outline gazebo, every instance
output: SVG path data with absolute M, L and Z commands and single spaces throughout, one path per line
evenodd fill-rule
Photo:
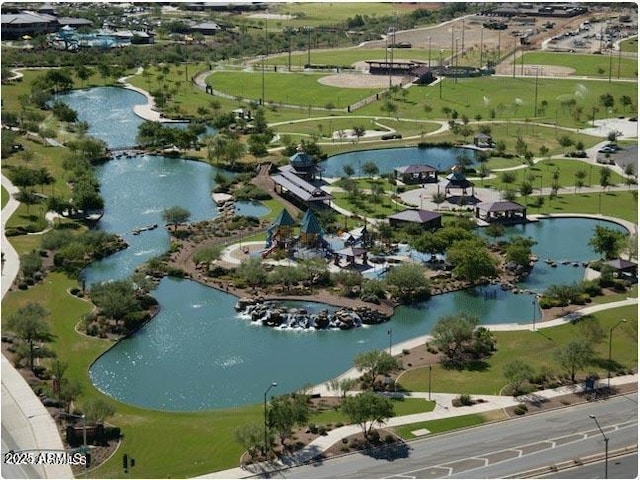
M 475 217 L 488 223 L 501 223 L 505 224 L 522 223 L 527 223 L 526 212 L 526 207 L 523 206 L 515 202 L 505 201 L 498 201 L 496 202 L 487 202 L 479 203 L 475 208 Z
M 404 184 L 438 183 L 438 174 L 437 169 L 429 165 L 406 165 L 394 169 L 395 178 L 401 180 Z
M 438 213 L 429 210 L 413 209 L 410 209 L 391 215 L 387 217 L 389 224 L 393 227 L 398 227 L 409 224 L 416 224 L 420 226 L 425 230 L 434 230 L 440 228 L 442 225 L 442 216 Z
M 492 136 L 484 133 L 478 133 L 473 137 L 474 141 L 474 145 L 479 148 L 493 148 L 494 144 Z
M 631 261 L 618 258 L 619 259 L 610 260 L 602 263 L 611 267 L 620 275 L 628 277 L 633 280 L 633 279 L 637 280 L 638 268 L 638 264 Z
M 445 193 L 448 197 L 451 190 L 454 189 L 462 190 L 462 196 L 465 197 L 467 196 L 467 189 L 471 187 L 471 197 L 475 197 L 474 183 L 468 180 L 464 174 L 462 166 L 457 165 L 451 168 L 451 173 L 446 177 L 448 182 L 445 188 Z
M 317 247 L 322 243 L 322 239 L 324 235 L 324 231 L 318 219 L 310 209 L 305 212 L 305 213 L 302 219 L 300 230 L 300 241 L 303 246 L 308 247 Z
M 339 265 L 340 257 L 346 257 L 348 264 L 354 266 L 356 262 L 355 261 L 357 257 L 362 257 L 362 264 L 366 265 L 367 261 L 367 257 L 368 249 L 360 247 L 355 247 L 351 246 L 340 250 L 334 253 L 334 264 Z
M 266 247 L 270 250 L 277 248 L 288 248 L 293 237 L 293 226 L 295 225 L 295 221 L 286 209 L 283 208 L 279 215 L 267 229 Z

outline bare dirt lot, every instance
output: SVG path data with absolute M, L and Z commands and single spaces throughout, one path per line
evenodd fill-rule
M 320 78 L 318 81 L 322 84 L 335 87 L 348 88 L 386 88 L 389 84 L 389 77 L 385 75 L 371 75 L 367 73 L 356 74 L 354 73 L 343 73 Z M 400 84 L 404 78 L 403 76 L 391 76 L 392 85 Z

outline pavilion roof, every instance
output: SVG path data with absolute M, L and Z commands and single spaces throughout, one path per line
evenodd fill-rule
M 305 213 L 302 220 L 300 229 L 302 233 L 324 235 L 324 231 L 318 219 L 312 211 L 313 210 L 309 209 Z
M 438 213 L 427 210 L 413 209 L 409 209 L 389 216 L 386 218 L 402 221 L 421 224 L 427 223 L 442 216 Z
M 476 207 L 483 211 L 490 212 L 495 212 L 518 211 L 524 211 L 525 207 L 516 202 L 504 201 L 498 201 L 494 202 L 485 202 L 479 203 Z

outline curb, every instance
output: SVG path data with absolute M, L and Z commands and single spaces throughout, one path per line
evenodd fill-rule
M 554 473 L 564 470 L 602 461 L 605 457 L 605 455 L 601 453 L 571 460 L 548 466 L 535 469 L 504 477 L 506 479 L 529 478 L 537 478 L 543 475 Z M 609 458 L 615 458 L 633 453 L 638 451 L 638 444 L 621 448 L 611 452 L 609 452 Z

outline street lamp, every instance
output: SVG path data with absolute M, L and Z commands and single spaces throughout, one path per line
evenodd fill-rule
M 534 118 L 537 117 L 538 107 L 538 85 L 539 71 L 539 67 L 535 66 L 536 75 L 535 86 L 534 110 Z
M 270 386 L 268 387 L 264 393 L 264 441 L 263 454 L 267 455 L 266 454 L 266 451 L 268 438 L 268 434 L 267 430 L 268 426 L 267 419 L 267 395 L 268 393 L 272 388 L 277 386 L 277 382 L 272 382 Z
M 392 329 L 389 329 L 387 332 L 389 336 L 389 355 L 391 355 L 392 343 Z
M 604 478 L 607 479 L 608 477 L 608 445 L 609 439 L 604 433 L 595 415 L 591 414 L 590 413 L 589 417 L 594 420 L 599 430 L 603 437 L 605 444 L 605 471 Z
M 67 416 L 70 417 L 82 419 L 83 423 L 83 452 L 85 456 L 86 456 L 88 452 L 87 445 L 86 418 L 86 416 L 84 413 L 81 415 L 77 415 L 68 413 Z M 85 476 L 87 471 L 88 465 L 89 464 L 85 463 Z
M 440 76 L 439 87 L 439 98 L 442 99 L 442 83 L 444 79 L 443 76 L 443 63 L 442 59 L 443 49 L 440 49 L 439 62 L 439 72 Z
M 430 35 L 428 38 L 429 42 L 428 51 L 428 66 L 430 72 L 431 70 L 431 42 L 432 38 Z M 618 76 L 619 78 L 619 73 Z
M 532 320 L 532 329 L 535 333 L 536 325 L 536 298 L 535 294 L 532 300 L 533 311 Z
M 260 103 L 261 105 L 265 105 L 265 63 L 266 55 L 262 55 L 262 71 L 261 78 L 262 76 L 261 89 L 261 99 Z
M 428 400 L 431 401 L 431 385 L 432 371 L 432 367 L 433 366 L 429 365 L 428 388 Z
M 609 345 L 608 356 L 607 379 L 607 390 L 609 393 L 610 387 L 611 370 L 612 352 L 612 336 L 613 330 L 621 324 L 626 323 L 627 319 L 622 319 L 611 328 L 610 327 L 609 334 Z

